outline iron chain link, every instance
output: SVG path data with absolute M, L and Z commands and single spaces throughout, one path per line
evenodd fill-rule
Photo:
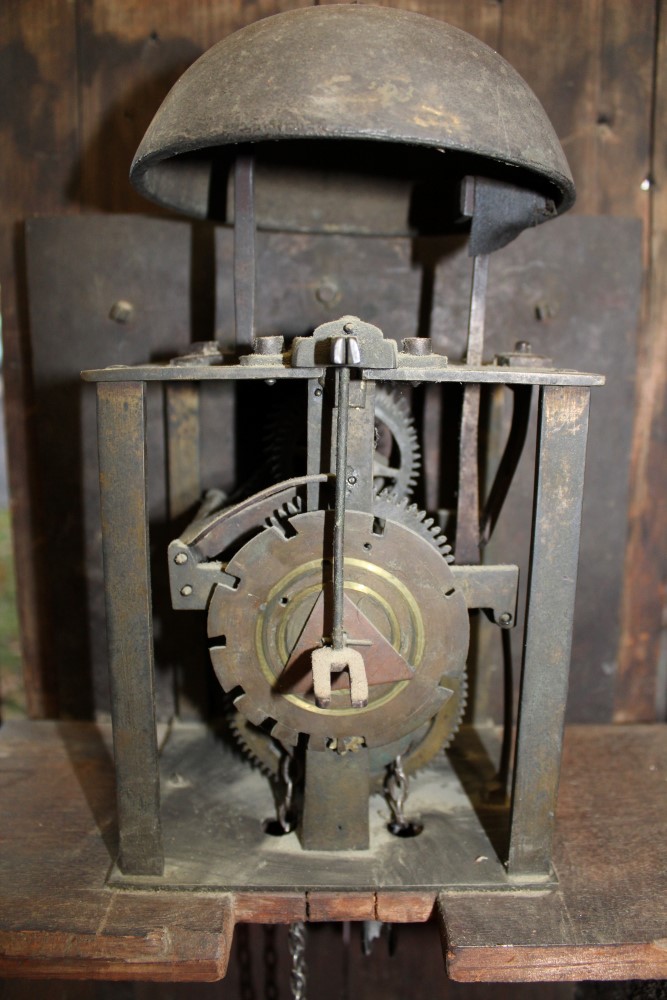
M 305 956 L 306 928 L 304 922 L 294 922 L 289 929 L 289 944 L 291 959 L 291 969 L 290 982 L 293 1000 L 306 1000 L 306 969 Z

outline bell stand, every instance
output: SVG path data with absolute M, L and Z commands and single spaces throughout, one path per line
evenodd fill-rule
M 414 357 L 396 369 L 363 373 L 366 378 L 465 384 L 464 421 L 472 429 L 461 445 L 476 454 L 476 419 L 467 421 L 466 409 L 478 410 L 480 386 L 489 382 L 518 387 L 539 386 L 539 422 L 526 624 L 508 853 L 491 874 L 467 871 L 438 879 L 437 871 L 426 874 L 428 884 L 516 889 L 520 885 L 544 886 L 553 883 L 552 844 L 573 619 L 590 386 L 603 383 L 599 376 L 481 364 L 486 261 L 480 257 L 474 263 L 468 357 L 466 365 L 426 364 Z M 169 390 L 194 387 L 201 380 L 318 378 L 322 369 L 292 369 L 267 358 L 267 365 L 189 364 L 106 369 L 84 373 L 84 378 L 98 383 L 98 423 L 103 540 L 120 843 L 118 866 L 111 880 L 117 884 L 179 886 L 181 878 L 165 856 L 161 819 L 159 761 L 153 690 L 153 656 L 146 491 L 145 386 L 150 381 L 164 381 Z M 250 346 L 254 323 L 254 231 L 251 159 L 241 156 L 236 169 L 235 296 L 239 344 Z M 301 855 L 300 874 L 304 887 L 341 888 L 324 862 L 318 875 L 308 855 Z M 462 508 L 461 524 L 479 540 L 478 503 Z M 363 877 L 363 864 L 345 861 L 353 874 L 346 889 L 375 884 L 376 875 Z M 235 877 L 223 865 L 220 873 L 205 880 L 208 888 L 229 889 Z M 280 873 L 268 879 L 267 888 L 277 891 L 280 887 Z M 477 486 L 467 479 L 462 493 L 469 497 Z M 396 872 L 387 879 L 394 889 L 403 885 Z M 420 876 L 414 871 L 408 888 L 416 889 Z M 183 885 L 194 889 L 193 875 L 185 875 Z M 287 883 L 294 885 L 295 874 L 291 870 Z M 189 438 L 194 448 L 198 433 Z

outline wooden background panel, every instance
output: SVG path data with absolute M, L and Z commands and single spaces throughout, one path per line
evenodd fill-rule
M 649 172 L 655 9 L 653 3 L 629 3 L 624 0 L 584 0 L 580 3 L 533 3 L 529 0 L 504 0 L 500 52 L 521 73 L 543 103 L 567 155 L 577 188 L 577 201 L 574 211 L 590 214 L 632 215 L 648 220 L 648 199 L 640 184 Z
M 367 4 L 405 9 L 447 22 L 474 35 L 496 50 L 499 46 L 502 17 L 502 0 L 387 0 L 379 5 L 372 0 L 361 0 Z M 324 3 L 339 3 L 343 0 L 324 0 Z
M 0 279 L 7 444 L 19 614 L 21 626 L 26 694 L 31 716 L 50 716 L 57 710 L 55 671 L 49 657 L 48 641 L 39 621 L 40 583 L 37 567 L 44 555 L 39 549 L 35 490 L 25 458 L 29 453 L 31 400 L 29 372 L 29 344 L 26 327 L 24 250 L 21 220 L 32 214 L 57 212 L 70 209 L 66 183 L 78 152 L 78 116 L 76 56 L 76 5 L 58 0 L 10 0 L 0 5 L 0 141 L 4 165 L 0 187 Z
M 625 574 L 626 582 L 615 718 L 622 722 L 667 718 L 667 564 L 666 554 L 667 544 L 667 4 L 662 2 L 660 11 L 656 66 L 650 196 L 649 261 L 647 276 L 646 316 L 639 341 L 638 387 L 631 472 L 633 486 L 629 511 L 629 542 L 627 547 Z

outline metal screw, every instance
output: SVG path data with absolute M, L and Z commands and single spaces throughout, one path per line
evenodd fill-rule
M 333 281 L 329 279 L 324 279 L 315 292 L 315 296 L 320 303 L 327 306 L 333 306 L 340 298 L 340 291 L 338 285 Z
M 356 485 L 357 481 L 357 477 L 353 475 L 351 475 L 347 477 L 347 481 L 348 485 L 352 486 Z
M 314 396 L 318 398 L 322 396 L 323 392 L 321 388 L 316 388 L 314 391 Z
M 499 618 L 499 622 L 503 625 L 507 625 L 511 624 L 512 620 L 512 615 L 506 611 L 505 613 L 501 614 Z
M 180 593 L 182 596 L 187 597 L 193 593 L 193 589 L 191 585 L 187 584 L 181 588 Z
M 275 385 L 276 381 L 275 379 L 265 379 L 264 381 L 266 385 L 271 386 Z
M 120 324 L 126 324 L 131 318 L 134 311 L 134 306 L 128 300 L 117 300 L 111 307 L 109 314 L 109 318 Z
M 174 558 L 174 562 L 179 565 L 182 565 L 187 562 L 187 554 L 182 552 L 178 552 Z
M 352 333 L 354 329 L 354 324 L 350 322 L 349 322 L 345 324 L 343 328 L 344 332 L 348 333 Z

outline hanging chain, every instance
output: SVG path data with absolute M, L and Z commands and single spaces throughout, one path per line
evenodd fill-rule
M 293 757 L 289 753 L 284 752 L 281 759 L 280 766 L 280 776 L 283 786 L 283 794 L 282 799 L 278 807 L 278 822 L 284 833 L 290 833 L 294 829 L 295 825 L 292 809 L 294 789 L 292 774 Z
M 289 945 L 291 960 L 291 969 L 290 982 L 293 1000 L 306 1000 L 306 969 L 305 956 L 306 928 L 304 922 L 294 922 L 289 929 Z
M 388 767 L 384 785 L 386 799 L 393 816 L 393 821 L 398 829 L 408 827 L 408 822 L 405 817 L 404 808 L 408 793 L 408 779 L 404 770 L 400 754 Z

